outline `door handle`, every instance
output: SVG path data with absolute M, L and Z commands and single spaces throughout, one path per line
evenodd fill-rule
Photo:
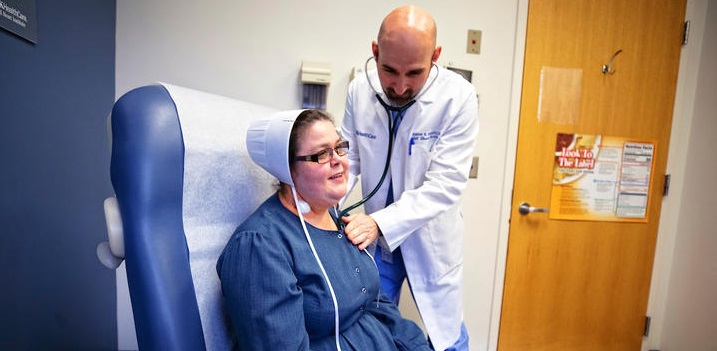
M 522 215 L 526 215 L 530 213 L 536 212 L 541 213 L 547 213 L 549 212 L 549 208 L 544 208 L 534 207 L 530 205 L 530 204 L 526 202 L 522 202 L 519 206 L 519 213 Z

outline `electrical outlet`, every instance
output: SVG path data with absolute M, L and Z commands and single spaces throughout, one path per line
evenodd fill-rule
M 481 30 L 468 30 L 467 41 L 467 53 L 472 54 L 480 54 L 480 50 L 482 34 Z
M 478 157 L 474 155 L 473 159 L 469 173 L 469 178 L 477 178 L 478 168 Z

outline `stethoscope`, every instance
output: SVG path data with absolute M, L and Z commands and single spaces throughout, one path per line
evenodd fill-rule
M 416 101 L 422 95 L 434 84 L 438 77 L 439 71 L 438 67 L 434 61 L 432 65 L 436 67 L 436 74 L 418 95 L 414 96 L 409 102 L 399 107 L 390 105 L 383 100 L 380 93 L 373 84 L 369 76 L 368 69 L 368 65 L 370 61 L 375 60 L 375 56 L 371 56 L 365 61 L 364 68 L 364 72 L 369 86 L 373 91 L 378 101 L 385 110 L 388 118 L 388 129 L 389 133 L 388 146 L 386 159 L 383 171 L 379 181 L 370 193 L 369 193 L 359 201 L 351 205 L 340 211 L 337 210 L 338 215 L 333 218 L 339 230 L 343 230 L 344 226 L 343 222 L 340 217 L 348 216 L 349 212 L 360 206 L 373 197 L 378 190 L 382 185 L 387 175 L 390 165 L 394 142 L 396 135 L 398 122 L 402 119 L 406 112 Z

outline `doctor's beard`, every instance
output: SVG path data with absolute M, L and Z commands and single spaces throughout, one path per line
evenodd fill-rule
M 397 94 L 391 87 L 385 90 L 386 95 L 391 102 L 397 107 L 401 107 L 409 103 L 415 96 L 413 89 L 408 89 L 402 94 Z

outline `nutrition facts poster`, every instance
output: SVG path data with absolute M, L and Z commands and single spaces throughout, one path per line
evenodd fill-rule
M 593 135 L 559 133 L 556 138 L 552 188 L 549 217 L 555 219 L 609 221 L 646 222 L 649 196 L 652 179 L 653 161 L 655 153 L 655 143 L 624 138 Z

